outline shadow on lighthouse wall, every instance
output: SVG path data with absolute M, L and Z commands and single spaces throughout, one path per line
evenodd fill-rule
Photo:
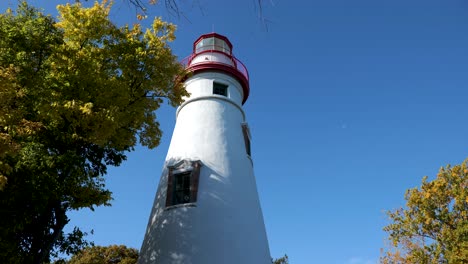
M 166 202 L 168 175 L 168 167 L 181 161 L 178 157 L 166 161 L 162 174 L 149 220 L 138 263 L 143 264 L 151 263 L 166 264 L 181 264 L 202 263 L 209 259 L 211 263 L 231 263 L 224 259 L 228 251 L 241 246 L 236 244 L 243 240 L 233 239 L 237 231 L 229 225 L 233 218 L 237 218 L 235 222 L 241 225 L 248 226 L 248 222 L 252 215 L 248 218 L 249 212 L 240 211 L 238 204 L 243 198 L 241 193 L 235 193 L 235 185 L 242 184 L 242 177 L 230 177 L 231 169 L 221 171 L 213 164 L 203 163 L 200 170 L 197 199 L 195 203 L 178 205 L 166 208 Z M 245 175 L 253 180 L 253 175 Z M 225 164 L 228 168 L 230 164 Z M 236 179 L 241 179 L 238 183 Z M 254 183 L 255 193 L 256 188 Z

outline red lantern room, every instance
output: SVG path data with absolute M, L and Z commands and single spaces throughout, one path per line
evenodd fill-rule
M 249 95 L 249 77 L 247 69 L 242 62 L 233 56 L 232 51 L 233 47 L 228 38 L 216 33 L 209 33 L 201 36 L 193 43 L 193 53 L 187 58 L 182 61 L 186 66 L 188 71 L 192 72 L 194 74 L 201 72 L 212 71 L 221 72 L 229 75 L 233 77 L 241 84 L 243 91 L 243 99 L 242 104 L 244 104 Z

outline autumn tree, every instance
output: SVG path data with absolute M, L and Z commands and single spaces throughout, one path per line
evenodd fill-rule
M 448 166 L 441 168 L 435 180 L 431 181 L 424 177 L 420 188 L 409 189 L 405 194 L 406 208 L 401 208 L 397 210 L 388 212 L 391 223 L 383 229 L 389 234 L 389 248 L 384 250 L 380 263 L 425 263 L 429 264 L 450 263 L 468 263 L 468 159 L 461 164 L 454 166 Z
M 76 254 L 72 256 L 70 260 L 63 262 L 66 264 L 133 264 L 137 263 L 138 258 L 139 254 L 137 250 L 133 248 L 129 248 L 123 245 L 112 245 L 110 246 L 97 246 L 87 247 L 82 250 Z
M 87 247 L 83 249 L 71 257 L 70 260 L 65 261 L 61 261 L 56 264 L 124 264 L 133 264 L 137 263 L 138 258 L 139 254 L 138 250 L 133 248 L 129 248 L 123 245 L 113 245 L 109 246 L 93 246 Z M 288 256 L 286 255 L 282 257 L 272 261 L 273 264 L 289 264 Z
M 83 239 L 84 233 L 76 227 L 71 233 L 64 233 L 63 228 L 69 221 L 67 215 L 68 211 L 110 204 L 111 192 L 105 188 L 104 179 L 108 166 L 118 166 L 125 160 L 127 151 L 132 151 L 137 143 L 150 148 L 158 146 L 161 135 L 155 112 L 162 104 L 165 97 L 171 105 L 179 105 L 186 92 L 177 78 L 185 73 L 167 43 L 174 39 L 175 26 L 156 19 L 151 28 L 145 31 L 138 25 L 118 27 L 109 20 L 110 4 L 106 1 L 85 9 L 79 4 L 58 6 L 59 16 L 57 20 L 40 12 L 23 1 L 19 5 L 16 11 L 8 10 L 0 16 L 0 257 L 0 263 L 44 263 L 60 253 L 73 254 L 86 244 Z

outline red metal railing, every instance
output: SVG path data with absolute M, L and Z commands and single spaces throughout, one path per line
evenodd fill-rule
M 187 57 L 183 59 L 182 59 L 181 63 L 187 68 L 197 65 L 211 63 L 206 61 L 202 61 L 197 63 L 191 64 L 193 58 L 201 54 L 206 53 L 220 53 L 230 58 L 233 63 L 233 65 L 217 61 L 216 64 L 222 64 L 222 65 L 230 67 L 237 70 L 239 72 L 245 77 L 248 82 L 249 78 L 249 74 L 247 69 L 245 65 L 239 60 L 232 55 L 230 55 L 224 52 L 217 50 L 203 50 L 202 52 L 194 53 Z

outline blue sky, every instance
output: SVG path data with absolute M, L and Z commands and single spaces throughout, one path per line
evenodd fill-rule
M 195 1 L 180 1 L 185 18 L 170 17 L 160 5 L 150 8 L 149 16 L 161 15 L 178 25 L 177 40 L 171 45 L 175 54 L 182 58 L 190 54 L 193 41 L 200 35 L 213 30 L 228 37 L 234 45 L 234 53 L 249 68 L 251 93 L 244 107 L 251 128 L 254 168 L 272 256 L 276 258 L 288 253 L 292 264 L 324 263 L 349 264 L 377 263 L 386 235 L 381 229 L 387 222 L 384 211 L 402 206 L 405 190 L 419 185 L 424 174 L 434 179 L 440 165 L 461 163 L 468 155 L 468 33 L 468 2 L 461 0 L 444 1 L 424 0 L 381 0 L 265 1 L 264 16 L 268 21 L 268 31 L 260 20 L 253 0 L 231 1 L 199 0 Z M 84 211 L 72 214 L 72 224 L 95 232 L 90 238 L 98 245 L 121 244 L 139 248 L 141 244 L 175 120 L 175 109 L 165 105 L 157 114 L 165 135 L 159 148 L 151 151 L 138 147 L 121 167 L 109 169 L 107 184 L 114 195 L 113 207 L 98 207 L 95 212 Z M 136 22 L 134 10 L 117 0 L 111 17 L 119 24 Z M 32 1 L 52 14 L 55 4 L 65 1 L 37 1 Z M 16 1 L 8 0 L 0 3 L 2 9 Z

